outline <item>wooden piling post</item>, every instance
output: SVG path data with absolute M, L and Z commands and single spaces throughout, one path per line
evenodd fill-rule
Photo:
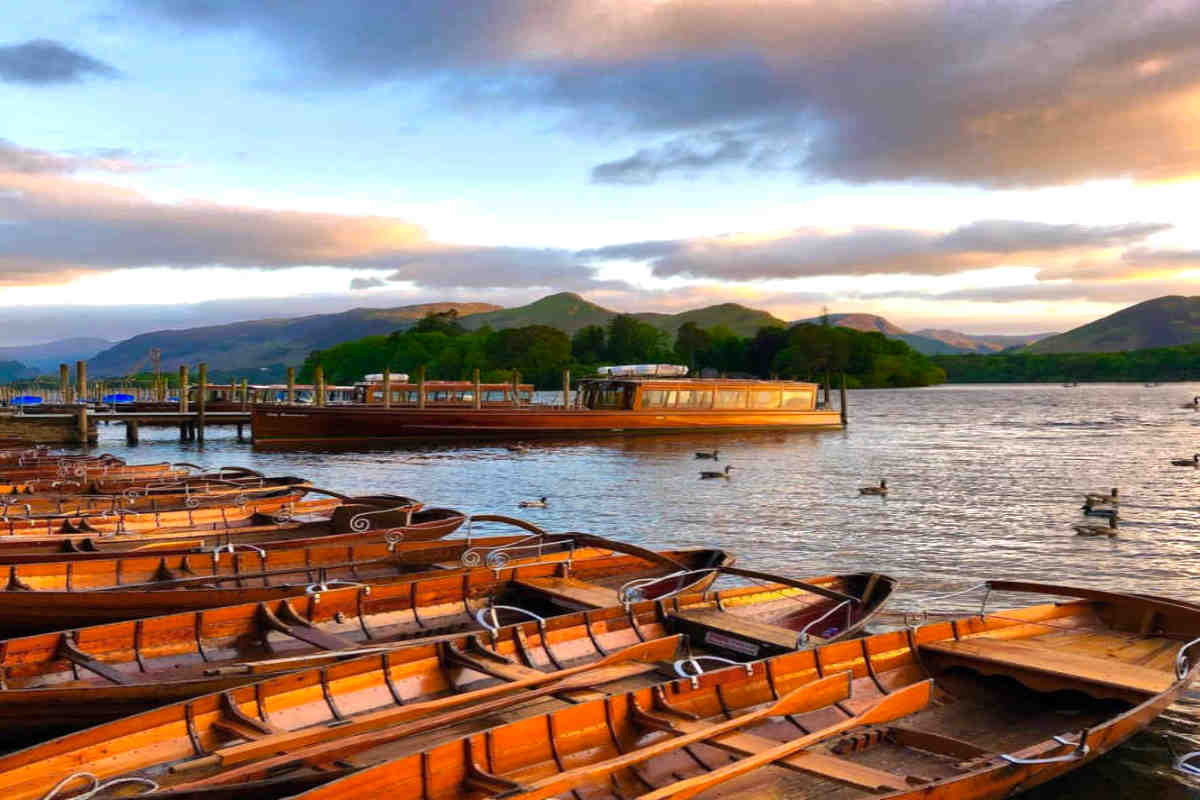
M 179 370 L 178 405 L 178 409 L 179 413 L 184 414 L 188 413 L 188 369 L 186 365 L 180 365 Z
M 473 372 L 474 391 L 473 398 L 473 407 L 477 410 L 482 408 L 482 399 L 481 386 L 480 371 L 477 367 Z
M 89 443 L 88 412 L 86 404 L 80 406 L 77 412 L 78 432 L 79 443 L 81 447 L 86 448 Z
M 323 368 L 319 363 L 314 370 L 314 404 L 318 407 L 323 407 L 325 404 L 325 378 Z
M 846 378 L 845 373 L 841 373 L 840 400 L 840 412 L 841 422 L 844 427 L 847 423 L 848 419 L 847 412 L 847 401 Z
M 127 445 L 137 445 L 139 442 L 139 425 L 137 420 L 129 419 L 125 421 Z
M 425 365 L 418 366 L 418 392 L 417 405 L 418 409 L 423 409 L 426 407 L 425 382 L 426 369 Z
M 63 404 L 70 403 L 69 370 L 67 363 L 60 363 L 59 368 L 59 388 L 60 396 L 59 401 Z
M 383 408 L 390 408 L 391 404 L 391 373 L 390 368 L 385 367 L 382 376 Z
M 244 442 L 244 434 L 243 423 L 237 423 L 236 427 L 237 433 L 237 442 Z
M 295 401 L 295 367 L 288 367 L 286 371 L 286 381 L 287 385 L 286 396 L 286 404 L 293 404 Z
M 86 362 L 79 359 L 76 363 L 76 392 L 79 402 L 86 402 L 88 397 L 87 384 L 87 371 Z
M 196 439 L 203 443 L 205 434 L 205 422 L 208 388 L 207 365 L 204 361 L 198 364 L 198 377 L 196 411 Z
M 248 385 L 248 379 L 243 378 L 241 382 L 241 397 L 242 401 L 241 406 L 243 412 L 247 411 L 250 403 Z M 240 439 L 240 427 L 239 425 L 239 441 Z
M 520 402 L 519 387 L 520 375 L 519 371 L 514 369 L 512 373 L 512 402 L 514 407 L 520 407 Z
M 564 411 L 570 407 L 570 370 L 563 370 L 563 405 Z

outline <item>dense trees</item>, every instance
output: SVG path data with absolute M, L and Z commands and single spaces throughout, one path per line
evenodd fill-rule
M 317 363 L 322 364 L 328 382 L 351 383 L 385 367 L 412 375 L 424 364 L 431 379 L 468 379 L 477 367 L 485 381 L 508 380 L 514 368 L 528 381 L 545 388 L 558 387 L 562 369 L 571 369 L 576 376 L 590 374 L 601 364 L 656 363 L 683 363 L 697 372 L 707 369 L 720 374 L 821 380 L 828 373 L 847 373 L 849 386 L 915 386 L 940 382 L 945 377 L 940 369 L 900 341 L 839 327 L 807 324 L 784 328 L 761 328 L 753 338 L 742 338 L 723 325 L 701 330 L 694 322 L 681 326 L 673 342 L 666 333 L 629 315 L 617 315 L 605 326 L 586 326 L 570 338 L 555 328 L 539 325 L 493 331 L 486 328 L 472 332 L 464 331 L 451 314 L 429 315 L 410 330 L 348 342 L 309 355 L 299 377 L 308 382 Z
M 1200 380 L 1200 344 L 1106 353 L 1038 354 L 1021 351 L 988 355 L 935 356 L 933 360 L 946 371 L 948 379 L 955 382 L 1049 382 L 1072 381 L 1153 381 Z

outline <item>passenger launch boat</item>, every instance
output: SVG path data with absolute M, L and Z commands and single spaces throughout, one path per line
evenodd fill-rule
M 483 402 L 477 391 L 467 402 L 419 402 L 423 389 L 417 384 L 418 404 L 387 408 L 376 405 L 347 405 L 327 407 L 255 407 L 251 426 L 255 442 L 354 441 L 456 437 L 528 438 L 533 437 L 574 437 L 628 433 L 768 429 L 818 429 L 843 427 L 845 406 L 836 411 L 827 400 L 818 406 L 818 385 L 812 383 L 711 378 L 686 378 L 686 368 L 669 365 L 646 365 L 655 369 L 611 368 L 607 376 L 581 381 L 572 401 L 568 390 L 558 405 L 523 404 L 518 394 L 509 406 Z

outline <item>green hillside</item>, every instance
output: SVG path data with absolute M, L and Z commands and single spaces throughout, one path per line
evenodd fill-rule
M 208 363 L 213 378 L 244 376 L 256 381 L 280 380 L 287 366 L 301 364 L 311 351 L 341 342 L 375 334 L 386 334 L 411 325 L 428 313 L 457 309 L 460 314 L 491 310 L 497 306 L 480 303 L 433 303 L 387 309 L 359 308 L 340 313 L 293 318 L 267 319 L 179 330 L 159 331 L 132 337 L 98 354 L 88 364 L 95 377 L 125 375 L 147 367 L 151 348 L 160 349 L 164 369 L 171 370 L 182 364 Z
M 1177 346 L 1200 342 L 1200 297 L 1173 295 L 1149 300 L 1124 309 L 1101 319 L 1062 334 L 1038 341 L 1027 348 L 1032 353 L 1105 353 Z
M 467 330 L 476 330 L 486 325 L 494 329 L 501 329 L 543 324 L 571 335 L 588 326 L 605 326 L 620 313 L 595 304 L 574 293 L 564 292 L 545 297 L 524 306 L 462 316 L 460 322 Z M 733 303 L 726 303 L 674 314 L 646 312 L 629 314 L 673 336 L 682 325 L 691 322 L 702 328 L 725 326 L 740 336 L 751 336 L 761 327 L 774 326 L 785 327 L 786 323 L 767 312 L 753 309 Z

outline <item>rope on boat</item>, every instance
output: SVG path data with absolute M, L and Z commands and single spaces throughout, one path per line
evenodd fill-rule
M 80 794 L 72 796 L 69 800 L 88 800 L 99 793 L 115 786 L 123 784 L 136 783 L 146 786 L 146 791 L 151 792 L 157 791 L 160 787 L 156 782 L 150 779 L 141 777 L 122 777 L 103 782 L 93 773 L 85 772 L 78 772 L 61 779 L 47 794 L 43 796 L 42 800 L 53 800 L 63 788 L 72 782 L 81 779 L 85 779 L 91 783 L 91 788 Z

